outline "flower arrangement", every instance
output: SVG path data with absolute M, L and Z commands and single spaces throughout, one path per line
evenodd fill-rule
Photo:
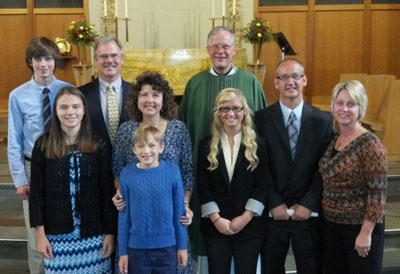
M 83 19 L 82 19 L 78 21 L 72 21 L 70 25 L 68 27 L 66 35 L 68 41 L 79 46 L 91 46 L 96 40 L 98 36 L 97 32 L 94 29 L 94 25 L 87 23 L 87 21 Z
M 253 20 L 248 23 L 241 31 L 241 38 L 246 42 L 248 42 L 252 44 L 261 44 L 267 42 L 272 42 L 273 40 L 273 30 L 271 24 L 264 19 L 265 18 L 258 17 L 256 16 Z

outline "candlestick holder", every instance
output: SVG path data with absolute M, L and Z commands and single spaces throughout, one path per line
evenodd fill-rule
M 235 33 L 236 31 L 236 16 L 234 13 L 232 16 L 232 25 L 233 27 L 232 28 Z
M 118 20 L 126 21 L 125 22 L 125 28 L 126 42 L 129 42 L 129 33 L 128 22 L 132 19 L 130 19 L 127 17 L 123 18 L 118 18 Z
M 222 17 L 222 25 L 225 26 L 225 22 L 227 18 L 226 18 L 224 14 Z
M 112 16 L 102 16 L 101 18 L 102 22 L 104 25 L 104 32 L 106 35 L 111 34 L 116 35 L 114 36 L 118 38 L 118 17 Z M 113 30 L 114 28 L 114 32 Z
M 210 21 L 211 19 L 212 24 L 212 28 L 215 28 L 215 21 L 219 18 L 216 18 L 212 17 L 214 18 L 209 18 Z

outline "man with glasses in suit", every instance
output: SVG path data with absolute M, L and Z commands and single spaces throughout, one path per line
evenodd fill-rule
M 307 84 L 307 78 L 302 64 L 297 59 L 285 59 L 278 64 L 276 69 L 275 88 L 279 91 L 280 97 L 279 101 L 272 105 L 255 113 L 255 122 L 258 134 L 264 139 L 269 158 L 268 170 L 272 181 L 272 187 L 268 205 L 263 212 L 268 221 L 268 226 L 262 252 L 263 273 L 270 274 L 284 274 L 286 257 L 291 243 L 298 274 L 315 274 L 320 273 L 320 260 L 319 256 L 320 234 L 320 206 L 322 187 L 322 179 L 318 170 L 318 162 L 331 138 L 333 133 L 333 121 L 330 113 L 322 111 L 304 102 L 303 97 L 303 90 Z

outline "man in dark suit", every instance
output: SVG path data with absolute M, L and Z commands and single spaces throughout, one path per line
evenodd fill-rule
M 115 135 L 115 131 L 118 126 L 129 119 L 125 106 L 128 95 L 130 84 L 122 79 L 120 72 L 124 56 L 123 48 L 121 42 L 116 38 L 109 35 L 100 37 L 95 43 L 94 48 L 94 53 L 95 62 L 99 72 L 99 77 L 87 84 L 78 88 L 83 92 L 88 104 L 88 109 L 91 120 L 92 127 L 95 134 L 111 145 Z M 114 96 L 118 114 L 116 118 L 116 128 L 111 127 L 109 104 L 108 91 L 110 88 Z
M 262 252 L 263 273 L 272 274 L 285 274 L 285 269 L 284 265 L 290 243 L 294 254 L 298 274 L 310 274 L 319 273 L 320 264 L 319 253 L 319 220 L 322 185 L 322 179 L 318 171 L 318 162 L 333 133 L 332 129 L 333 121 L 330 113 L 322 111 L 304 102 L 302 90 L 308 84 L 303 65 L 295 59 L 286 59 L 278 64 L 276 70 L 275 88 L 280 91 L 280 101 L 255 113 L 255 122 L 259 135 L 264 138 L 269 158 L 269 171 L 272 181 L 272 189 L 269 199 L 268 210 L 264 210 L 265 216 L 268 220 L 268 229 Z

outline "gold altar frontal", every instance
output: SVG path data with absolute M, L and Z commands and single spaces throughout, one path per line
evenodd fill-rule
M 125 55 L 121 71 L 122 78 L 127 81 L 131 82 L 135 81 L 136 77 L 145 71 L 157 72 L 163 75 L 168 81 L 173 90 L 175 95 L 183 95 L 187 81 L 195 74 L 203 70 L 211 67 L 211 63 L 206 49 L 124 49 Z M 235 54 L 233 62 L 237 67 L 246 68 L 247 59 L 246 48 L 239 48 Z

